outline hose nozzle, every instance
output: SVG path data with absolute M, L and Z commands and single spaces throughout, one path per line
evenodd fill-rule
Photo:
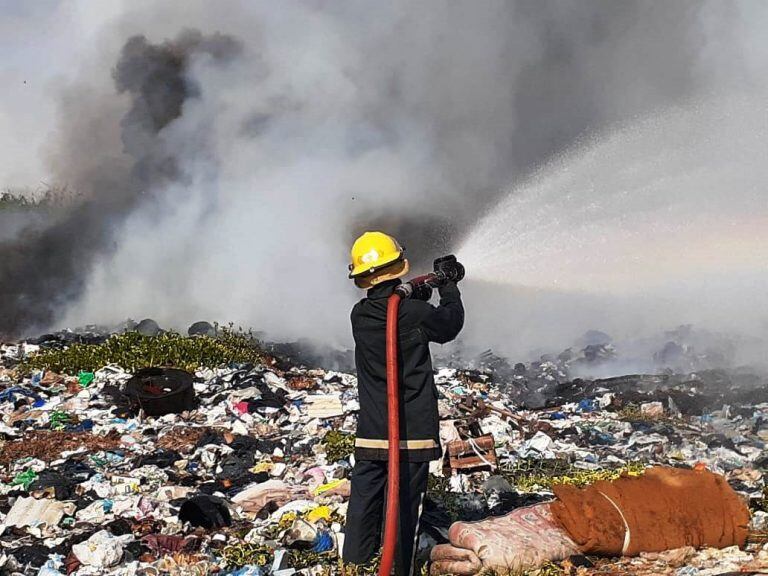
M 446 255 L 435 260 L 433 264 L 434 273 L 444 275 L 445 279 L 444 281 L 458 282 L 464 278 L 465 274 L 465 269 L 463 265 L 457 261 L 455 255 Z

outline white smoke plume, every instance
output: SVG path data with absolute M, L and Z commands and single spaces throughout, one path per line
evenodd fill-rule
M 332 2 L 309 0 L 301 2 L 130 2 L 114 4 L 78 53 L 88 55 L 64 91 L 49 90 L 60 102 L 61 122 L 46 148 L 53 180 L 83 191 L 87 201 L 106 203 L 107 230 L 69 256 L 68 273 L 44 289 L 21 293 L 19 278 L 30 276 L 22 261 L 2 273 L 0 288 L 14 308 L 47 309 L 45 314 L 19 314 L 0 331 L 18 333 L 42 327 L 150 316 L 165 326 L 181 327 L 202 318 L 253 326 L 275 338 L 313 337 L 332 344 L 349 344 L 348 310 L 359 295 L 346 278 L 347 251 L 352 238 L 368 228 L 383 227 L 400 236 L 419 268 L 429 265 L 430 258 L 458 247 L 479 219 L 509 190 L 580 139 L 622 122 L 725 93 L 749 90 L 764 75 L 765 53 L 760 31 L 768 10 L 759 2 L 674 2 L 661 7 L 655 2 Z M 124 145 L 126 130 L 141 119 L 128 115 L 132 98 L 116 89 L 113 72 L 126 42 L 140 34 L 151 47 L 177 41 L 186 29 L 233 39 L 240 51 L 223 65 L 207 51 L 184 51 L 183 83 L 195 89 L 182 100 L 178 115 L 159 128 L 149 147 L 172 159 L 174 176 L 137 183 L 132 168 L 136 159 Z M 37 241 L 32 232 L 0 245 L 3 254 L 19 253 Z M 128 180 L 131 202 L 112 211 L 111 199 L 118 180 Z M 496 326 L 488 322 L 467 327 L 481 340 L 498 340 Z M 60 245 L 49 239 L 48 253 L 55 254 Z M 68 241 L 76 226 L 60 236 Z

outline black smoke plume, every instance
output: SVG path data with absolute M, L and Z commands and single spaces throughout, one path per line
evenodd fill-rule
M 113 232 L 138 204 L 168 183 L 182 178 L 173 150 L 167 150 L 161 137 L 163 129 L 181 116 L 185 102 L 199 96 L 199 87 L 187 77 L 187 69 L 192 59 L 200 55 L 208 55 L 217 63 L 226 63 L 238 55 L 241 47 L 235 39 L 222 35 L 205 36 L 196 31 L 183 31 L 176 39 L 154 45 L 142 36 L 131 37 L 125 44 L 113 73 L 116 93 L 129 96 L 130 106 L 120 122 L 122 147 L 128 163 L 116 163 L 107 157 L 79 184 L 89 194 L 72 204 L 50 224 L 30 226 L 12 239 L 0 243 L 0 335 L 12 336 L 49 325 L 66 305 L 81 293 L 95 258 L 115 249 L 112 242 Z M 67 152 L 74 160 L 79 154 L 98 153 L 94 150 L 71 150 Z

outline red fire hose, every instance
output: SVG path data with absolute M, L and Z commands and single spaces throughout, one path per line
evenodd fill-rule
M 378 576 L 390 576 L 393 564 L 398 532 L 399 501 L 400 495 L 400 465 L 399 402 L 398 361 L 397 349 L 398 339 L 398 316 L 401 297 L 398 293 L 394 293 L 388 298 L 386 336 L 386 364 L 388 409 L 388 470 L 386 515 L 381 563 Z

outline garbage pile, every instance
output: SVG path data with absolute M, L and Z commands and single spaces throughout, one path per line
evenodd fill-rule
M 113 336 L 95 331 L 84 337 L 51 335 L 32 341 L 0 345 L 0 573 L 31 575 L 217 575 L 373 574 L 377 566 L 344 566 L 340 561 L 358 404 L 355 377 L 351 373 L 305 367 L 249 346 L 201 325 L 188 338 L 166 334 L 154 332 Z M 722 476 L 752 508 L 747 545 L 722 549 L 685 547 L 674 550 L 603 558 L 575 543 L 553 539 L 563 552 L 554 563 L 520 566 L 535 574 L 589 574 L 612 573 L 703 575 L 743 569 L 768 571 L 768 530 L 763 471 L 768 460 L 768 390 L 762 377 L 733 369 L 596 379 L 572 378 L 569 367 L 574 357 L 513 365 L 489 353 L 464 367 L 439 368 L 436 372 L 445 460 L 431 464 L 430 491 L 424 507 L 418 553 L 426 571 L 432 550 L 450 543 L 455 524 L 500 517 L 553 500 L 556 485 L 582 487 L 628 475 L 636 477 L 652 466 L 706 469 Z M 196 367 L 175 345 L 208 360 Z M 477 570 L 485 567 L 474 558 L 465 558 Z

